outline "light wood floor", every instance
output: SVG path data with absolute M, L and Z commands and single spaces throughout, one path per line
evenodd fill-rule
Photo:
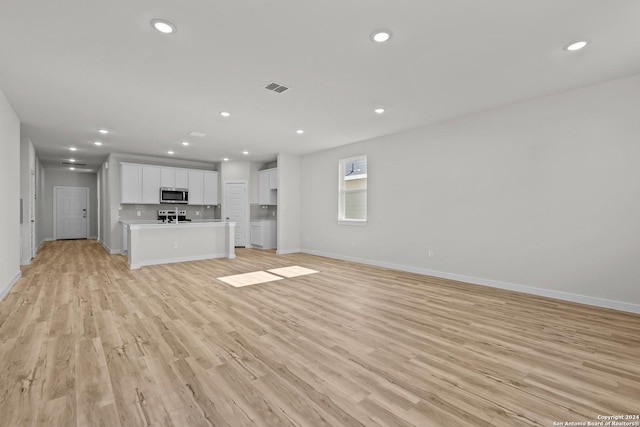
M 552 421 L 589 421 L 600 415 L 640 413 L 640 316 L 434 278 L 300 254 L 277 256 L 271 251 L 237 250 L 238 258 L 185 263 L 128 270 L 124 256 L 108 255 L 96 241 L 62 241 L 45 243 L 33 264 L 23 269 L 23 276 L 0 304 L 0 425 L 109 426 L 476 426 L 552 425 Z M 293 265 L 314 269 L 320 273 L 235 289 L 214 278 Z

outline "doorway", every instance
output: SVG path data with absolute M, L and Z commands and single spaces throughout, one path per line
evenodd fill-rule
M 89 210 L 89 188 L 81 187 L 56 187 L 54 189 L 53 207 L 54 225 L 53 235 L 54 239 L 79 239 L 88 238 Z
M 235 222 L 235 247 L 246 247 L 246 231 L 247 221 L 246 217 L 247 211 L 247 185 L 246 181 L 238 181 L 236 182 L 225 182 L 225 206 L 224 204 L 225 212 L 224 218 L 231 222 Z

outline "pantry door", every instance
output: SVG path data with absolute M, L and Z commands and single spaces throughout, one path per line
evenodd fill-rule
M 244 181 L 240 182 L 225 182 L 225 194 L 224 198 L 225 204 L 225 219 L 231 222 L 235 222 L 235 241 L 234 245 L 237 247 L 246 247 L 247 244 L 246 239 L 247 233 L 246 228 L 248 223 L 246 219 L 247 211 L 247 183 Z

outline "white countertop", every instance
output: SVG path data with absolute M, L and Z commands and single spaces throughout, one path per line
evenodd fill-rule
M 130 230 L 153 229 L 164 229 L 166 230 L 179 228 L 181 229 L 192 228 L 215 227 L 235 227 L 235 222 L 230 222 L 217 220 L 205 221 L 197 221 L 173 223 L 153 222 L 127 224 Z
M 163 224 L 163 221 L 159 220 L 140 220 L 120 219 L 119 222 L 126 225 L 143 224 Z M 195 219 L 197 220 L 179 222 L 179 224 L 197 223 L 213 223 L 224 222 L 219 219 Z
M 134 224 L 155 224 L 160 223 L 163 221 L 155 220 L 130 220 L 122 219 L 118 221 L 123 224 L 129 225 Z

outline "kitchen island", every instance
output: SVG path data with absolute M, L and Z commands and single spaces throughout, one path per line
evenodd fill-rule
M 164 223 L 129 223 L 127 236 L 128 244 L 128 260 L 130 269 L 137 269 L 143 266 L 217 258 L 235 258 L 234 245 L 234 222 L 211 221 L 200 221 L 196 222 Z

